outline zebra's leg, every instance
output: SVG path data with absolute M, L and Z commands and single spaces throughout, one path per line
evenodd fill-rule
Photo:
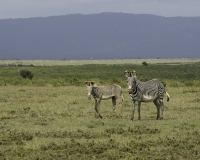
M 111 112 L 110 116 L 111 118 L 115 110 L 116 106 L 116 97 L 112 97 L 112 105 L 113 103 L 112 114 Z
M 101 118 L 104 118 L 100 115 L 99 111 L 100 105 L 100 100 L 96 100 L 95 98 L 95 109 L 97 113 L 97 116 Z
M 163 99 L 162 97 L 160 100 L 159 98 L 160 106 L 160 119 L 163 119 L 164 106 Z
M 121 117 L 123 117 L 123 104 L 122 99 L 119 98 L 118 102 L 119 101 L 118 103 L 121 109 Z
M 158 99 L 157 99 L 153 101 L 157 109 L 157 118 L 155 119 L 160 119 L 160 105 Z
M 94 117 L 98 116 L 97 113 L 98 115 L 97 105 L 98 107 L 97 100 L 95 98 L 95 106 L 96 116 Z
M 138 105 L 138 120 L 142 119 L 141 118 L 140 113 L 141 102 L 139 100 Z
M 123 117 L 123 108 L 124 106 L 123 105 L 124 97 L 122 93 L 121 98 L 117 98 L 119 99 L 119 103 L 121 106 L 121 117 Z
M 135 106 L 135 100 L 132 99 L 132 115 L 131 120 L 135 119 L 134 118 L 134 114 Z
M 116 98 L 117 105 L 118 105 L 121 110 L 120 111 L 120 117 L 123 117 L 123 108 L 122 99 L 120 98 Z

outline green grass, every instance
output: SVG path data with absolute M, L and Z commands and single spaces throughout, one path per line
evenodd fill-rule
M 200 106 L 200 84 L 199 73 L 200 67 L 199 63 L 187 63 L 176 65 L 158 65 L 154 63 L 147 66 L 126 63 L 124 64 L 94 64 L 43 66 L 23 66 L 0 67 L 0 149 L 0 159 L 82 159 L 200 159 L 200 126 L 199 122 Z M 137 111 L 136 109 L 134 121 L 130 120 L 132 109 L 130 99 L 126 89 L 126 79 L 124 76 L 124 70 L 135 70 L 139 79 L 144 80 L 155 78 L 159 78 L 166 84 L 166 88 L 171 97 L 170 101 L 166 103 L 166 96 L 164 102 L 165 105 L 164 120 L 156 120 L 156 108 L 153 103 L 142 103 L 141 112 L 141 120 L 137 120 Z M 95 118 L 94 100 L 88 100 L 86 90 L 84 83 L 85 80 L 93 80 L 98 83 L 119 83 L 123 88 L 125 100 L 123 104 L 124 108 L 123 117 L 120 117 L 120 108 L 117 106 L 114 117 L 109 117 L 112 110 L 112 104 L 111 100 L 101 101 L 100 112 L 104 119 Z M 26 69 L 31 71 L 34 75 L 33 80 L 24 79 L 19 76 L 20 69 Z
M 139 79 L 143 81 L 155 78 L 158 78 L 169 86 L 177 87 L 182 86 L 200 86 L 200 78 L 199 80 L 200 74 L 199 72 L 200 68 L 200 63 L 195 63 L 193 64 L 167 65 L 161 65 L 153 64 L 146 66 L 139 65 L 133 64 L 114 64 L 110 65 L 106 64 L 99 64 L 77 65 L 55 66 L 26 66 L 8 67 L 0 66 L 0 85 L 5 85 L 9 84 L 14 85 L 23 85 L 44 86 L 48 84 L 55 86 L 68 86 L 72 85 L 81 86 L 85 81 L 92 80 L 98 83 L 117 83 L 124 87 L 126 86 L 126 80 L 124 76 L 124 70 L 135 70 Z M 32 80 L 24 79 L 20 77 L 19 72 L 24 69 L 30 71 L 34 76 Z
M 171 97 L 170 102 L 165 102 L 164 120 L 156 120 L 156 107 L 151 103 L 142 103 L 141 114 L 142 119 L 137 121 L 137 113 L 136 111 L 134 121 L 130 121 L 131 111 L 131 104 L 128 94 L 124 88 L 125 101 L 123 117 L 120 119 L 120 108 L 117 107 L 114 117 L 109 117 L 112 108 L 111 100 L 102 101 L 100 111 L 104 119 L 95 118 L 94 104 L 94 100 L 87 100 L 86 87 L 73 86 L 53 87 L 48 85 L 40 87 L 28 86 L 2 86 L 0 93 L 1 96 L 0 101 L 1 106 L 0 111 L 0 157 L 3 159 L 81 159 L 148 159 L 199 159 L 200 142 L 199 138 L 200 134 L 200 127 L 199 120 L 200 108 L 198 100 L 200 93 L 200 88 L 188 87 L 182 87 L 176 88 L 172 87 L 168 87 L 168 91 Z

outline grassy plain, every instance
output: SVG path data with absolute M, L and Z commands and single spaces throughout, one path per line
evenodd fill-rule
M 143 103 L 141 111 L 142 119 L 137 121 L 137 111 L 135 121 L 130 121 L 131 109 L 131 104 L 126 90 L 124 90 L 125 97 L 123 118 L 118 117 L 121 109 L 117 108 L 114 117 L 110 118 L 109 114 L 111 111 L 111 101 L 102 101 L 101 106 L 101 111 L 103 119 L 95 119 L 94 100 L 87 100 L 86 91 L 86 87 L 77 87 L 73 86 L 59 87 L 46 86 L 44 87 L 22 86 L 2 86 L 0 93 L 1 97 L 0 100 L 1 104 L 0 113 L 1 134 L 0 145 L 0 157 L 8 159 L 95 159 L 99 158 L 104 159 L 132 159 L 136 158 L 143 159 L 200 159 L 200 127 L 199 120 L 200 108 L 199 104 L 200 88 L 182 87 L 177 88 L 169 87 L 167 88 L 171 98 L 170 102 L 165 102 L 164 120 L 156 120 L 156 109 L 153 103 Z
M 182 59 L 119 59 L 101 60 L 97 60 L 93 59 L 87 60 L 0 60 L 0 65 L 24 65 L 43 66 L 53 66 L 57 65 L 61 66 L 72 65 L 77 65 L 94 64 L 110 64 L 108 65 L 115 64 L 139 64 L 141 65 L 144 61 L 150 64 L 157 64 L 155 63 L 164 64 L 162 63 L 169 64 L 186 64 L 200 62 L 200 59 L 197 59 L 186 58 Z
M 1 79 L 0 102 L 0 159 L 103 159 L 200 159 L 200 123 L 200 90 L 198 68 L 199 70 L 199 64 L 192 66 L 184 65 L 178 66 L 146 66 L 127 66 L 121 65 L 121 70 L 116 66 L 92 65 L 98 72 L 94 73 L 90 70 L 91 65 L 84 65 L 80 69 L 76 66 L 70 68 L 66 67 L 51 67 L 43 68 L 28 67 L 35 75 L 32 81 L 18 78 L 17 70 L 22 69 L 19 67 L 14 67 L 0 68 Z M 115 116 L 109 117 L 111 110 L 111 100 L 102 101 L 100 111 L 104 119 L 95 118 L 94 104 L 94 100 L 87 100 L 86 89 L 82 82 L 92 78 L 92 77 L 102 83 L 105 75 L 109 79 L 114 76 L 114 80 L 119 82 L 124 85 L 122 78 L 116 79 L 117 73 L 120 78 L 122 72 L 125 68 L 129 69 L 131 67 L 135 67 L 140 77 L 144 79 L 150 78 L 159 71 L 158 69 L 163 67 L 166 69 L 160 78 L 166 82 L 167 86 L 167 90 L 171 97 L 169 102 L 164 101 L 165 105 L 164 120 L 156 120 L 156 107 L 151 103 L 142 103 L 141 112 L 141 120 L 137 120 L 137 113 L 136 111 L 134 121 L 130 121 L 131 109 L 131 103 L 125 87 L 123 89 L 125 98 L 123 118 L 119 118 L 120 108 L 116 108 Z M 75 78 L 76 83 L 68 83 L 64 80 L 67 74 L 61 74 L 65 71 L 70 75 L 73 73 L 79 75 L 75 77 L 71 76 L 71 81 Z M 84 72 L 85 76 L 79 73 L 85 69 L 89 72 Z M 45 73 L 38 75 L 41 72 Z M 172 78 L 166 78 L 172 76 Z

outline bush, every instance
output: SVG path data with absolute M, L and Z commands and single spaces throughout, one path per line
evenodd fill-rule
M 34 76 L 31 71 L 27 70 L 20 70 L 20 76 L 26 79 L 28 78 L 28 79 L 32 80 L 33 76 Z
M 146 62 L 142 62 L 143 66 L 148 66 L 148 63 Z

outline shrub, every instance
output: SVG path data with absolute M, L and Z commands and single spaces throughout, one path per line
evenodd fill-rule
M 148 63 L 146 62 L 142 62 L 143 66 L 148 66 Z
M 27 79 L 27 78 L 31 80 L 33 77 L 34 76 L 31 71 L 27 70 L 20 70 L 20 76 L 26 79 Z

